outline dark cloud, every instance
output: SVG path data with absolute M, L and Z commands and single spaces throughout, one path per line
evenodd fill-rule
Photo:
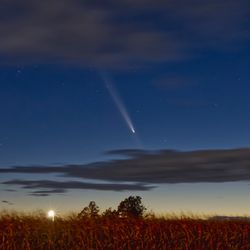
M 8 205 L 13 205 L 13 203 L 9 201 L 5 200 L 2 200 L 2 203 L 4 203 Z
M 16 0 L 0 0 L 1 7 L 0 14 L 1 18 L 0 27 L 1 38 L 0 43 L 0 54 L 5 57 L 5 62 L 11 63 L 12 59 L 33 62 L 48 60 L 54 62 L 80 63 L 88 66 L 103 67 L 128 67 L 133 64 L 145 65 L 150 63 L 173 62 L 189 57 L 191 53 L 198 53 L 199 49 L 206 48 L 226 48 L 232 43 L 247 40 L 249 36 L 247 23 L 249 14 L 249 1 L 245 0 L 214 0 L 202 1 L 192 0 L 188 1 L 182 0 L 159 1 L 148 0 L 144 1 L 138 0 L 129 1 L 125 0 L 118 1 L 112 0 L 107 1 L 49 0 L 40 1 L 26 0 L 22 1 Z
M 36 196 L 48 196 L 52 194 L 60 194 L 64 193 L 68 190 L 77 189 L 90 189 L 94 190 L 113 191 L 118 191 L 139 190 L 144 191 L 149 190 L 154 187 L 152 186 L 151 186 L 143 184 L 109 184 L 91 183 L 87 183 L 76 181 L 58 181 L 36 180 L 23 180 L 17 179 L 19 180 L 13 180 L 4 182 L 1 184 L 11 185 L 15 185 L 20 186 L 24 189 L 32 190 L 31 194 L 29 195 Z
M 66 190 L 62 188 L 57 189 L 43 190 L 40 190 L 34 191 L 30 193 L 30 196 L 35 196 L 40 197 L 38 196 L 42 197 L 49 196 L 52 194 L 62 194 L 66 193 Z
M 4 191 L 9 192 L 16 192 L 16 190 L 10 189 L 4 189 Z
M 219 46 L 220 50 L 224 46 L 229 45 L 224 41 L 234 42 L 234 41 L 243 39 L 250 36 L 247 28 L 249 11 L 249 1 L 245 0 L 236 1 L 232 0 L 224 1 L 226 0 L 219 0 L 199 1 L 195 0 L 187 1 L 183 0 L 183 1 L 172 1 L 172 14 L 175 18 L 179 18 L 185 23 L 184 26 L 186 26 L 190 33 L 190 35 L 193 35 L 202 46 L 206 45 L 214 47 Z M 181 7 L 175 8 L 178 3 L 179 2 Z
M 250 149 L 233 149 L 231 150 L 211 150 L 189 151 L 185 152 L 169 150 L 157 151 L 130 151 L 132 150 L 116 151 L 112 152 L 112 153 L 124 155 L 130 157 L 127 159 L 115 160 L 109 161 L 86 165 L 84 167 L 76 166 L 73 168 L 68 168 L 65 174 L 69 177 L 79 177 L 115 181 L 124 181 L 148 183 L 186 183 L 209 182 L 220 182 L 239 181 L 250 180 Z
M 51 193 L 35 193 L 33 192 L 29 194 L 30 196 L 39 197 L 47 197 L 51 195 Z
M 44 174 L 49 174 L 53 173 L 58 174 L 58 177 L 79 178 L 115 182 L 122 183 L 127 182 L 133 184 L 104 184 L 76 182 L 72 181 L 67 182 L 43 181 L 35 181 L 17 180 L 5 182 L 3 184 L 14 185 L 19 185 L 29 189 L 41 189 L 45 188 L 52 189 L 83 189 L 114 190 L 118 191 L 127 190 L 148 190 L 153 187 L 147 185 L 149 184 L 182 183 L 215 182 L 250 181 L 250 148 L 245 149 L 211 150 L 183 151 L 168 150 L 156 151 L 134 150 L 114 150 L 107 153 L 116 156 L 120 155 L 122 159 L 116 159 L 82 165 L 68 165 L 56 167 L 40 166 L 16 167 L 0 169 L 1 174 L 5 173 Z

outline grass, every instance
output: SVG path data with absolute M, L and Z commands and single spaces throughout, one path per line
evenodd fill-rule
M 241 220 L 231 221 L 208 220 L 185 216 L 179 217 L 157 218 L 153 216 L 141 219 L 110 217 L 105 217 L 101 216 L 96 218 L 78 218 L 74 215 L 61 218 L 56 218 L 54 222 L 50 221 L 44 214 L 28 215 L 15 213 L 11 214 L 4 213 L 0 217 L 0 250 L 20 250 L 24 249 L 45 250 L 55 249 L 62 250 L 68 250 L 72 249 L 77 250 L 111 249 L 150 250 L 172 249 L 199 250 L 214 249 L 218 250 L 239 249 L 250 249 L 250 222 Z

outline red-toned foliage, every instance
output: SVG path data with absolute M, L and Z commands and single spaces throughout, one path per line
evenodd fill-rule
M 0 250 L 24 250 L 28 249 L 41 250 L 54 249 L 67 250 L 72 249 L 77 250 L 88 249 L 129 249 L 133 250 L 140 249 L 153 249 L 157 250 L 162 249 L 195 249 L 199 250 L 214 249 L 249 249 L 250 244 L 250 222 L 244 221 L 224 221 L 212 220 L 190 219 L 186 218 L 182 219 L 144 218 L 137 219 L 133 218 L 106 217 L 90 218 L 86 217 L 82 218 L 72 216 L 64 219 L 58 218 L 53 222 L 42 216 L 31 216 L 3 215 L 0 219 Z

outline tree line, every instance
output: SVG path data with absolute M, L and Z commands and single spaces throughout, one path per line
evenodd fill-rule
M 89 205 L 88 206 L 83 208 L 83 209 L 78 215 L 79 218 L 89 217 L 90 218 L 96 218 L 100 216 L 107 217 L 120 217 L 125 218 L 129 217 L 138 218 L 143 217 L 146 210 L 146 208 L 142 203 L 142 198 L 139 196 L 129 196 L 129 197 L 120 202 L 120 203 L 116 209 L 109 208 L 105 210 L 102 214 L 100 214 L 100 210 L 95 201 L 90 201 Z

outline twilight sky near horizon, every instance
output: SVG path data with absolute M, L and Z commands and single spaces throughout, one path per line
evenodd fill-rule
M 0 149 L 0 209 L 12 209 L 28 211 L 36 209 L 55 209 L 60 212 L 77 211 L 94 199 L 101 208 L 116 207 L 121 200 L 130 195 L 141 195 L 147 208 L 159 213 L 187 211 L 196 213 L 249 214 L 250 200 L 250 97 L 250 74 L 249 70 L 250 54 L 250 4 L 248 0 L 192 0 L 146 1 L 134 0 L 105 0 L 99 1 L 57 0 L 32 1 L 0 0 Z

